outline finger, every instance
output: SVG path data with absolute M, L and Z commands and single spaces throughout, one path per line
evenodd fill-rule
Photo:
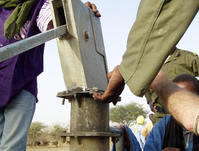
M 105 94 L 107 93 L 102 94 L 98 93 L 94 93 L 93 96 L 94 100 L 104 103 L 110 103 L 114 100 L 110 99 L 109 100 L 109 96 Z
M 95 13 L 97 12 L 97 8 L 95 4 L 91 4 L 92 11 Z
M 94 93 L 93 96 L 94 100 L 99 101 L 103 101 L 104 100 L 104 96 L 102 94 L 98 93 Z
M 93 12 L 94 12 L 96 17 L 101 17 L 101 15 L 97 9 L 97 6 L 95 4 L 91 4 L 91 8 Z
M 85 4 L 87 7 L 91 8 L 91 4 L 88 0 Z
M 97 13 L 96 11 L 95 16 L 100 17 L 101 17 L 101 15 L 97 9 Z

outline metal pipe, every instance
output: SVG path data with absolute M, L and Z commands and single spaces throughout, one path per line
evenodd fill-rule
M 67 26 L 65 24 L 54 29 L 52 29 L 48 31 L 32 36 L 23 40 L 21 40 L 12 44 L 8 45 L 4 47 L 0 48 L 0 62 L 1 62 L 17 55 L 32 49 L 33 48 L 42 44 L 48 41 L 56 38 L 65 34 L 68 34 Z

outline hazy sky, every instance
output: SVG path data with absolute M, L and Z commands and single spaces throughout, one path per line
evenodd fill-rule
M 56 97 L 57 92 L 65 90 L 65 86 L 64 83 L 58 54 L 57 50 L 56 41 L 52 40 L 46 44 L 45 56 L 44 61 L 44 72 L 39 76 L 38 81 L 39 95 L 38 93 L 39 102 L 37 106 L 33 121 L 38 121 L 42 122 L 46 124 L 54 124 L 59 123 L 63 124 L 69 123 L 70 113 L 70 104 L 66 101 L 65 105 L 61 105 L 62 100 Z M 116 0 L 118 1 L 112 0 L 105 1 L 101 0 L 92 0 L 92 2 L 96 4 L 101 14 L 102 14 L 101 21 L 104 39 L 105 48 L 108 62 L 109 71 L 113 69 L 115 65 L 120 64 L 123 54 L 126 48 L 126 43 L 129 31 L 135 20 L 137 10 L 140 0 Z M 194 20 L 190 27 L 178 45 L 179 48 L 192 51 L 199 53 L 199 42 L 198 38 L 199 32 L 199 15 L 197 15 Z M 134 96 L 129 90 L 127 86 L 122 94 L 122 101 L 118 104 L 126 104 L 134 101 L 145 104 L 147 107 L 145 99 Z

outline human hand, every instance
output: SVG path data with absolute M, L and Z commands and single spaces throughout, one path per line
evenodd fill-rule
M 91 9 L 95 15 L 97 17 L 101 17 L 101 15 L 97 9 L 96 5 L 92 3 L 88 2 L 85 3 L 85 4 L 88 8 L 92 8 Z
M 86 6 L 89 8 L 91 8 L 91 9 L 95 15 L 97 17 L 101 17 L 101 15 L 97 9 L 96 5 L 94 4 L 89 3 L 91 2 L 86 2 L 85 5 Z M 47 30 L 49 30 L 54 28 L 52 19 L 48 24 L 47 26 Z
M 181 149 L 172 147 L 168 147 L 166 148 L 165 148 L 161 151 L 181 151 L 179 150 Z
M 93 96 L 94 99 L 101 102 L 107 103 L 114 102 L 119 96 L 122 92 L 124 88 L 125 85 L 124 80 L 120 73 L 118 67 L 120 66 L 116 66 L 113 71 L 107 74 L 107 76 L 109 80 L 109 81 L 106 91 L 102 94 L 98 93 L 94 93 Z

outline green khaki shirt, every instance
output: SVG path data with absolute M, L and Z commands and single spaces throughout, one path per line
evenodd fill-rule
M 199 0 L 141 0 L 137 15 L 136 20 L 129 34 L 127 46 L 127 49 L 123 57 L 122 61 L 120 65 L 119 70 L 124 79 L 126 83 L 134 94 L 138 96 L 143 96 L 162 66 L 170 52 L 170 50 L 173 50 L 178 42 L 179 41 L 190 24 L 198 11 L 199 7 Z
M 169 79 L 169 80 L 173 80 L 176 76 L 183 74 L 189 74 L 194 76 L 198 76 L 199 74 L 199 58 L 197 54 L 188 51 L 177 49 L 176 49 L 172 55 L 170 55 L 169 59 L 166 61 L 162 67 L 162 69 Z M 153 106 L 164 109 L 164 107 L 161 100 L 152 89 L 151 89 L 146 92 L 145 96 L 147 100 L 147 102 Z M 155 123 L 160 120 L 166 112 L 157 111 L 160 112 L 156 114 L 160 114 L 161 112 L 161 117 L 157 115 L 154 116 L 154 119 Z M 166 113 L 165 115 L 167 115 Z M 156 118 L 157 117 L 159 118 Z

